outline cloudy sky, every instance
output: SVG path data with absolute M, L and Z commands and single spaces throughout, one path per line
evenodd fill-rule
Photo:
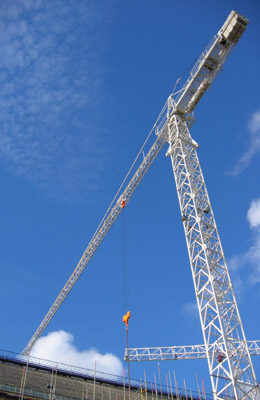
M 235 290 L 241 315 L 248 340 L 259 339 L 260 267 L 260 135 L 259 62 L 260 6 L 257 0 L 221 0 L 215 3 L 204 0 L 180 2 L 173 0 L 114 0 L 97 2 L 93 0 L 2 0 L 0 6 L 0 150 L 1 220 L 0 287 L 2 331 L 0 349 L 19 352 L 24 348 L 75 267 L 169 95 L 177 79 L 185 74 L 219 29 L 233 8 L 251 20 L 246 31 L 224 66 L 223 70 L 195 110 L 196 120 L 191 133 L 200 146 L 199 155 Z M 122 317 L 129 307 L 132 313 L 129 330 L 129 345 L 135 347 L 201 344 L 202 340 L 188 258 L 170 162 L 165 156 L 165 147 L 89 265 L 34 349 L 34 354 L 40 357 L 93 368 L 96 360 L 97 369 L 119 374 L 126 368 L 123 357 L 126 340 Z M 185 377 L 187 386 L 196 389 L 195 373 L 205 380 L 207 392 L 211 391 L 206 361 L 161 362 L 162 375 L 174 369 L 180 384 Z M 139 379 L 145 370 L 150 381 L 158 371 L 157 363 L 131 364 L 131 377 Z M 256 356 L 253 360 L 257 376 L 260 381 L 260 361 Z

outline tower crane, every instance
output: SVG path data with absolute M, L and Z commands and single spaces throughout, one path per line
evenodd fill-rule
M 215 400 L 227 398 L 260 400 L 260 394 L 248 346 L 223 251 L 211 205 L 197 154 L 198 145 L 191 136 L 189 129 L 194 121 L 194 110 L 199 101 L 213 81 L 246 28 L 248 19 L 232 10 L 224 24 L 194 65 L 187 80 L 181 88 L 170 95 L 163 108 L 153 128 L 157 136 L 156 140 L 125 188 L 117 195 L 113 204 L 104 217 L 72 274 L 22 353 L 29 354 L 32 347 L 43 332 L 69 293 L 88 263 L 138 186 L 160 151 L 167 142 L 169 146 L 166 154 L 170 157 L 176 184 L 182 221 L 187 245 L 204 342 L 203 352 L 207 359 L 213 393 Z M 221 352 L 221 358 L 216 356 Z

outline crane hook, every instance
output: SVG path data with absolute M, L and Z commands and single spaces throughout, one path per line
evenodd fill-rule
M 123 321 L 126 325 L 126 329 L 128 329 L 128 321 L 131 316 L 131 314 L 129 310 L 123 317 Z

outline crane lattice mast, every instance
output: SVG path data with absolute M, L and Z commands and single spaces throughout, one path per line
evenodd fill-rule
M 237 12 L 232 11 L 221 29 L 198 59 L 191 72 L 188 79 L 181 89 L 170 96 L 159 117 L 154 127 L 157 135 L 155 142 L 135 173 L 124 191 L 118 197 L 114 206 L 93 237 L 74 271 L 30 341 L 22 353 L 27 355 L 36 341 L 45 329 L 70 291 L 92 257 L 100 244 L 126 204 L 166 142 L 170 145 L 166 154 L 170 157 L 176 183 L 181 213 L 189 256 L 202 329 L 205 348 L 214 396 L 216 400 L 228 397 L 238 399 L 260 399 L 259 389 L 232 286 L 216 224 L 196 150 L 198 146 L 191 136 L 189 130 L 194 120 L 193 110 L 222 67 L 228 56 L 246 28 L 248 20 Z M 220 362 L 217 356 L 220 351 L 223 356 Z

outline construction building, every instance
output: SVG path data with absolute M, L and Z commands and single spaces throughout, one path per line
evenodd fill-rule
M 159 387 L 146 382 L 141 382 L 131 379 L 130 384 L 130 391 L 128 382 L 122 377 L 81 368 L 34 358 L 30 356 L 29 361 L 24 357 L 18 354 L 7 352 L 3 352 L 0 356 L 0 400 L 28 400 L 35 399 L 58 400 L 123 400 L 131 398 L 131 400 L 161 400 L 172 399 L 198 400 L 202 397 L 196 393 L 185 391 L 170 387 L 166 388 L 161 386 Z

